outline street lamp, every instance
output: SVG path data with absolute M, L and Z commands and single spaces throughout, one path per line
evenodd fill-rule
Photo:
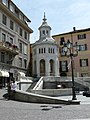
M 73 57 L 76 57 L 78 54 L 79 47 L 77 43 L 77 42 L 74 44 L 68 40 L 67 42 L 63 42 L 63 45 L 61 55 L 64 56 L 70 57 L 71 61 L 71 65 L 72 75 L 72 100 L 76 100 L 77 99 L 76 96 L 75 88 L 74 79 L 74 68 L 73 63 L 74 65 Z

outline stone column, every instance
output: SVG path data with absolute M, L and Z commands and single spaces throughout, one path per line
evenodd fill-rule
M 37 73 L 37 77 L 40 77 L 40 60 L 36 60 L 36 67 L 37 71 L 36 69 Z
M 46 76 L 50 76 L 50 66 L 49 59 L 47 57 L 45 66 L 46 72 Z
M 59 62 L 58 58 L 56 58 L 55 63 L 55 76 L 59 76 Z

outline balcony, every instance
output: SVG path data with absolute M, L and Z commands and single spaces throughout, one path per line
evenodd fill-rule
M 7 41 L 5 42 L 0 42 L 0 51 L 3 51 L 8 52 L 14 55 L 14 56 L 18 54 L 19 54 L 19 50 L 17 46 L 15 45 L 13 45 Z

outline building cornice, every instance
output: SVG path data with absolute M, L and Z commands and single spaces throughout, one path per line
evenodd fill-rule
M 63 36 L 64 35 L 73 34 L 77 33 L 90 31 L 90 28 L 85 28 L 87 29 L 83 29 L 72 31 L 66 33 L 56 34 L 58 35 L 54 35 L 51 37 Z

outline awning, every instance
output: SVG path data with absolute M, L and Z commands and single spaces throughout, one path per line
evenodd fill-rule
M 25 77 L 25 73 L 21 72 L 18 72 L 18 75 L 24 77 Z
M 0 76 L 5 77 L 9 77 L 9 73 L 6 71 L 0 71 Z

